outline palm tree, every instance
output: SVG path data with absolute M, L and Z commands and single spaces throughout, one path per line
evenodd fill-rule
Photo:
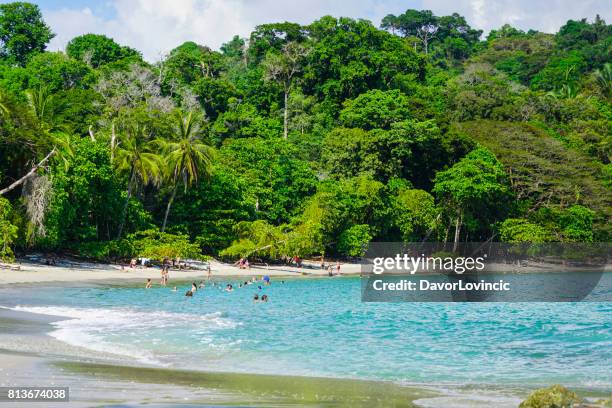
M 199 133 L 199 124 L 198 117 L 191 112 L 186 114 L 178 110 L 175 115 L 176 123 L 175 129 L 176 135 L 176 139 L 168 141 L 161 141 L 163 147 L 165 160 L 167 161 L 167 170 L 172 186 L 172 192 L 165 213 L 161 231 L 165 230 L 169 213 L 173 202 L 175 198 L 179 183 L 182 183 L 186 192 L 188 188 L 198 181 L 200 176 L 209 177 L 212 171 L 212 165 L 214 154 L 214 149 L 201 141 Z
M 598 69 L 595 73 L 595 78 L 598 85 L 603 95 L 607 98 L 612 92 L 612 67 L 610 63 L 606 63 L 602 69 Z
M 4 92 L 0 90 L 0 118 L 7 116 L 10 114 L 9 102 Z
M 31 114 L 35 120 L 35 125 L 37 137 L 40 148 L 46 148 L 48 152 L 44 158 L 37 163 L 33 164 L 29 171 L 24 175 L 5 188 L 0 189 L 0 196 L 9 192 L 21 185 L 31 177 L 49 161 L 54 158 L 62 162 L 67 167 L 69 163 L 69 159 L 73 154 L 71 136 L 52 124 L 54 111 L 53 107 L 53 99 L 45 87 L 40 87 L 36 90 L 29 90 L 25 92 L 28 99 L 28 105 Z M 11 114 L 11 101 L 0 91 L 0 117 L 9 117 Z
M 160 182 L 162 173 L 161 158 L 154 150 L 154 145 L 150 142 L 145 128 L 137 125 L 128 125 L 123 134 L 121 134 L 120 141 L 116 149 L 116 153 L 114 160 L 117 167 L 120 171 L 126 171 L 129 175 L 127 189 L 127 194 L 121 215 L 117 238 L 121 237 L 123 230 L 127 213 L 127 208 L 135 186 L 140 181 L 143 185 L 152 184 L 156 184 Z

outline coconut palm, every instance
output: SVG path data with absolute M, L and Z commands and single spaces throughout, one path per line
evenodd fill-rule
M 178 111 L 175 114 L 175 140 L 157 142 L 163 146 L 164 154 L 164 158 L 167 163 L 167 174 L 172 186 L 172 192 L 165 213 L 161 231 L 165 230 L 169 213 L 177 192 L 178 186 L 182 183 L 186 192 L 188 188 L 198 181 L 201 176 L 208 178 L 212 171 L 212 165 L 214 154 L 214 149 L 210 146 L 202 142 L 199 132 L 199 118 L 193 112 L 185 113 Z
M 137 125 L 128 125 L 123 133 L 121 134 L 114 159 L 114 163 L 119 170 L 128 173 L 128 178 L 127 193 L 123 209 L 121 215 L 117 238 L 121 237 L 123 230 L 127 213 L 127 208 L 134 189 L 140 181 L 143 185 L 156 184 L 160 182 L 162 174 L 161 156 L 155 150 L 155 145 L 150 141 L 145 127 Z
M 607 97 L 612 93 L 612 67 L 610 63 L 606 63 L 602 68 L 595 71 L 595 78 L 598 85 L 603 95 Z

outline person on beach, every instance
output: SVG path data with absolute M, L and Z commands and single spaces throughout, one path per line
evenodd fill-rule
M 132 258 L 130 261 L 130 264 L 129 265 L 131 269 L 134 269 L 136 265 L 136 259 Z
M 333 269 L 332 265 L 329 265 L 327 270 L 328 272 L 328 276 L 331 277 L 333 276 Z
M 248 270 L 250 269 L 250 265 L 248 259 L 245 259 L 244 266 L 244 268 Z
M 336 274 L 339 275 L 340 275 L 340 270 L 341 266 L 339 265 L 341 265 L 339 261 L 337 261 L 336 266 Z
M 208 281 L 210 281 L 212 274 L 211 269 L 211 265 L 209 261 L 207 268 L 207 277 Z
M 152 282 L 150 278 L 148 278 L 147 281 L 145 288 L 148 289 L 150 289 L 152 286 Z

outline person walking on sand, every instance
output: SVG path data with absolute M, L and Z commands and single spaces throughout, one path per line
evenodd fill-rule
M 207 268 L 207 277 L 208 281 L 210 281 L 212 274 L 211 269 L 211 265 L 209 261 Z
M 337 261 L 336 266 L 336 274 L 339 275 L 340 275 L 340 273 L 341 265 L 339 261 Z

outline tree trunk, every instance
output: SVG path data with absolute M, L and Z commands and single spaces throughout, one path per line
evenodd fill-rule
M 115 123 L 113 120 L 111 127 L 111 131 L 110 150 L 110 156 L 111 166 L 114 159 L 114 154 L 116 137 L 115 128 Z
M 460 237 L 460 233 L 462 222 L 462 213 L 463 212 L 459 211 L 456 219 L 455 228 L 454 241 L 453 248 L 453 252 L 456 252 L 458 246 L 458 242 Z
M 56 153 L 56 149 L 54 147 L 41 161 L 31 168 L 29 172 L 19 179 L 14 182 L 4 189 L 0 190 L 0 196 L 14 189 L 25 182 L 31 176 L 42 166 Z
M 122 234 L 127 214 L 127 210 L 132 193 L 133 185 L 135 177 L 135 170 L 134 165 L 132 165 L 129 182 L 128 183 L 127 196 L 123 208 L 120 221 L 117 237 L 116 239 L 120 239 Z
M 288 137 L 288 91 L 284 91 L 284 113 L 283 117 L 284 129 L 284 139 L 286 140 Z
M 166 227 L 168 217 L 171 207 L 172 204 L 175 198 L 176 193 L 178 185 L 176 182 L 173 188 L 171 196 L 168 202 L 161 230 L 161 232 L 164 232 Z

